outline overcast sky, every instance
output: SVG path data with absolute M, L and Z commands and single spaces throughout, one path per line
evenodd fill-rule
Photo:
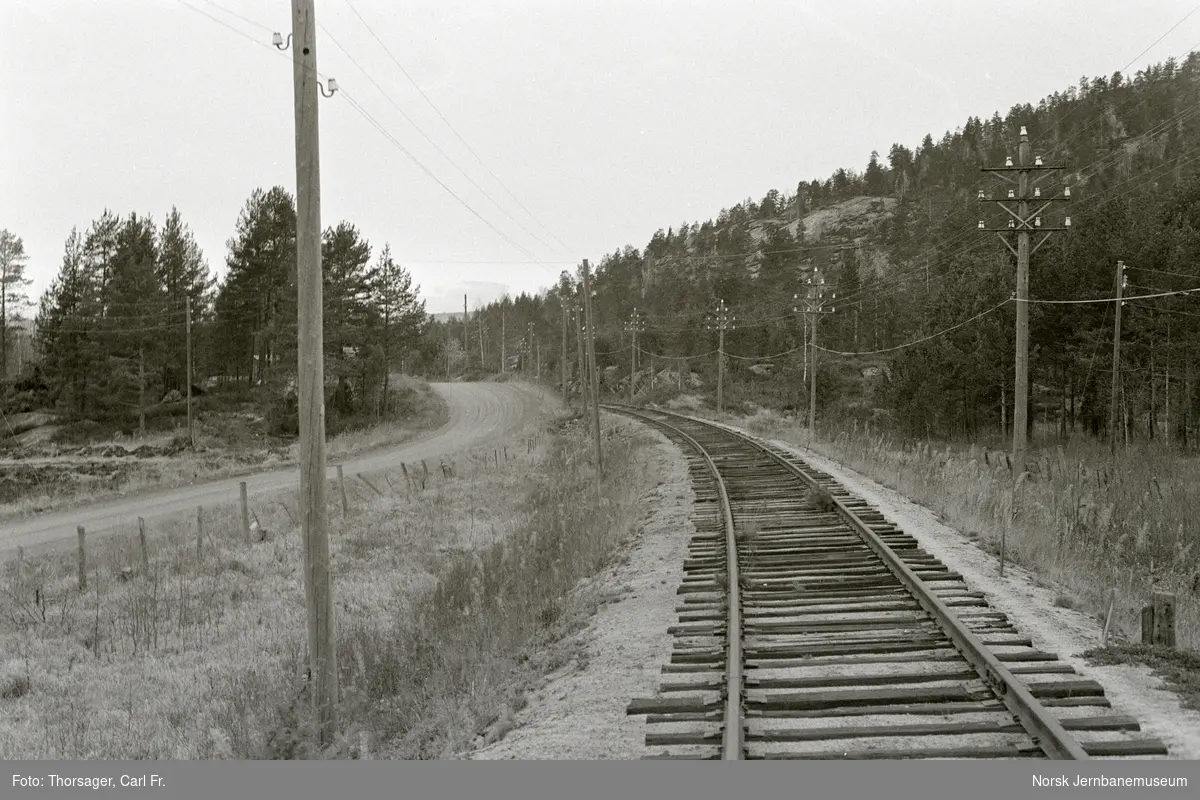
M 472 308 L 505 292 L 535 291 L 554 282 L 560 270 L 630 244 L 641 249 L 656 229 L 716 216 L 723 207 L 847 167 L 863 169 L 873 148 L 884 157 L 893 141 L 916 147 L 927 132 L 937 137 L 972 115 L 984 117 L 1125 66 L 1195 7 L 1191 0 L 1120 3 L 1073 0 L 809 2 L 621 0 L 316 0 L 318 69 L 345 91 L 319 103 L 323 226 L 351 220 L 378 250 L 385 242 L 416 277 L 431 312 L 459 310 L 466 292 Z M 227 240 L 251 190 L 279 184 L 295 192 L 291 56 L 270 48 L 271 31 L 291 31 L 289 0 L 0 0 L 0 225 L 25 239 L 36 298 L 56 274 L 71 226 L 84 230 L 105 208 L 162 217 L 176 204 L 214 268 L 223 275 Z M 1136 61 L 1129 72 L 1200 46 L 1200 17 L 1197 12 Z M 351 98 L 459 198 L 452 196 L 355 110 Z

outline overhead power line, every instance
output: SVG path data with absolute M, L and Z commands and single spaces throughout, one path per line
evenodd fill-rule
M 349 0 L 345 0 L 347 5 L 393 62 L 458 139 L 479 163 L 516 203 L 524 210 L 526 214 L 540 226 L 562 247 L 570 253 L 576 250 L 565 244 L 539 219 L 535 216 L 488 166 L 451 123 L 417 83 Z
M 401 143 L 356 100 L 343 88 L 341 91 L 352 108 L 366 120 L 419 168 L 424 172 L 471 213 L 511 246 L 534 263 L 542 265 L 536 258 L 523 247 L 514 241 L 486 218 L 438 177 Z
M 342 46 L 323 24 L 318 26 L 330 40 L 375 87 L 404 118 L 445 160 L 498 209 L 523 231 L 544 247 L 550 247 L 545 241 L 527 228 L 511 214 L 482 187 L 445 152 L 362 66 L 346 48 Z
M 875 355 L 904 349 L 940 337 L 965 326 L 995 312 L 1015 299 L 1010 298 L 993 307 L 962 322 L 933 334 L 898 346 L 870 351 L 859 351 L 855 352 L 832 350 L 814 345 L 818 349 L 828 353 L 849 356 Z
M 517 251 L 529 259 L 529 263 L 546 266 L 487 219 L 439 178 L 401 143 L 355 99 L 342 87 L 338 89 L 353 109 L 363 117 L 416 165 L 476 217 Z M 273 50 L 271 46 L 261 42 L 256 38 L 184 0 L 177 0 L 177 2 L 258 45 Z M 264 30 L 271 30 L 268 27 L 237 14 L 210 0 L 204 0 L 212 5 L 228 12 Z M 318 71 L 318 77 L 327 78 L 324 74 Z
M 1171 291 L 1145 295 L 1072 300 L 1038 300 L 1030 299 L 1018 301 L 1033 304 L 1094 304 L 1147 299 L 1179 295 L 1187 295 L 1200 292 L 1200 286 L 1190 289 Z

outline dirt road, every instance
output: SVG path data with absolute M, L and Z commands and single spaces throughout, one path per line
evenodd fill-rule
M 77 525 L 85 525 L 89 538 L 119 530 L 136 530 L 138 516 L 148 521 L 195 513 L 196 507 L 238 502 L 240 480 L 246 482 L 249 496 L 298 488 L 298 468 L 292 468 L 229 478 L 215 479 L 181 487 L 113 499 L 63 511 L 50 512 L 27 519 L 0 522 L 0 556 L 21 546 L 31 555 L 75 541 Z M 485 444 L 519 428 L 536 418 L 552 400 L 538 389 L 510 383 L 447 383 L 430 385 L 448 402 L 449 422 L 437 430 L 425 432 L 399 446 L 343 460 L 343 468 L 348 473 L 373 471 L 448 454 Z M 337 476 L 332 463 L 328 472 L 331 479 Z

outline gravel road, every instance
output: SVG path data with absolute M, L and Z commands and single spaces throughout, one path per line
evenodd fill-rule
M 25 519 L 0 522 L 0 556 L 22 546 L 31 555 L 74 543 L 77 525 L 85 525 L 89 538 L 136 526 L 138 516 L 149 522 L 195 512 L 195 507 L 237 502 L 240 481 L 246 481 L 248 495 L 253 496 L 299 487 L 298 467 L 207 481 L 180 487 L 117 498 L 66 510 L 44 513 Z M 547 393 L 533 387 L 512 383 L 442 383 L 430 385 L 448 404 L 449 419 L 444 427 L 423 433 L 401 445 L 342 460 L 346 472 L 369 472 L 453 453 L 494 441 L 534 420 L 550 401 Z M 332 479 L 337 475 L 332 462 L 327 473 Z

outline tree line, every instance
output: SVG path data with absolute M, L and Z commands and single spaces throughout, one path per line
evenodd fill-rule
M 980 189 L 993 198 L 1005 186 L 980 171 L 1017 157 L 1018 130 L 1027 126 L 1035 154 L 1067 168 L 1039 188 L 1051 195 L 1072 187 L 1072 201 L 1044 211 L 1048 228 L 1073 217 L 1070 231 L 1055 233 L 1031 258 L 1031 420 L 1063 436 L 1073 431 L 1103 436 L 1107 431 L 1114 303 L 1054 304 L 1046 301 L 1111 298 L 1116 288 L 1116 261 L 1128 264 L 1123 312 L 1117 436 L 1166 439 L 1184 446 L 1195 444 L 1200 307 L 1196 295 L 1168 294 L 1200 285 L 1200 55 L 1192 54 L 1180 65 L 1173 58 L 1129 76 L 1086 78 L 1062 92 L 984 119 L 973 117 L 939 139 L 927 134 L 917 148 L 894 143 L 884 159 L 873 151 L 865 170 L 840 169 L 824 180 L 799 181 L 794 192 L 771 189 L 759 202 L 749 198 L 708 219 L 659 229 L 644 247 L 622 246 L 593 265 L 598 366 L 627 377 L 630 339 L 624 324 L 636 310 L 645 325 L 638 347 L 663 359 L 683 359 L 711 385 L 715 381 L 717 336 L 710 323 L 721 299 L 737 318 L 726 338 L 728 387 L 787 406 L 807 404 L 806 353 L 811 329 L 796 312 L 816 275 L 825 280 L 830 310 L 819 321 L 819 346 L 856 356 L 817 351 L 819 412 L 838 419 L 873 419 L 918 437 L 1010 435 L 1014 348 L 1014 291 L 1015 261 L 993 233 L 978 233 L 976 224 L 1004 225 L 995 204 L 977 202 Z M 558 375 L 562 313 L 580 304 L 578 271 L 543 292 L 494 302 L 474 312 L 467 325 L 486 339 L 474 362 L 498 370 L 502 316 L 510 355 L 533 324 L 544 373 Z M 458 322 L 430 328 L 426 352 L 439 353 L 464 334 Z M 576 373 L 578 318 L 572 315 L 568 367 Z M 756 360 L 775 366 L 769 376 L 748 369 Z
M 225 253 L 226 273 L 219 281 L 176 207 L 160 223 L 135 212 L 122 217 L 107 209 L 82 232 L 75 227 L 67 238 L 58 274 L 38 301 L 35 322 L 39 360 L 8 385 L 4 397 L 9 412 L 53 407 L 72 418 L 145 424 L 147 408 L 177 402 L 186 391 L 189 317 L 194 394 L 204 393 L 204 383 L 227 382 L 254 387 L 273 433 L 296 432 L 296 213 L 292 195 L 279 186 L 254 190 L 241 210 Z M 389 372 L 420 340 L 428 318 L 410 273 L 393 256 L 387 243 L 378 252 L 352 223 L 343 221 L 324 230 L 322 242 L 326 384 L 329 429 L 334 433 L 344 421 L 388 413 Z M 20 240 L 5 232 L 1 250 L 5 294 L 14 305 L 28 282 L 23 273 Z

